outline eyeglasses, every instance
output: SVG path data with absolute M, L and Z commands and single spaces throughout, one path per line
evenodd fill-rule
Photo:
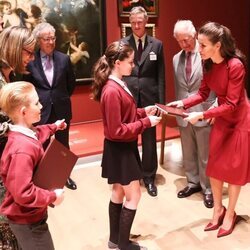
M 27 49 L 23 48 L 23 50 L 27 53 L 29 57 L 34 57 L 34 51 L 31 51 Z
M 56 41 L 56 37 L 40 37 L 40 39 L 41 39 L 45 42 L 47 43 L 51 41 L 54 42 Z

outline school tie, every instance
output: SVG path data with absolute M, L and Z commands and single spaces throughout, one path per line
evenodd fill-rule
M 186 74 L 187 84 L 190 80 L 192 69 L 191 53 L 192 52 L 188 52 L 186 58 L 186 69 L 185 67 Z
M 142 40 L 140 39 L 138 39 L 138 61 L 140 61 L 143 49 L 142 46 Z
M 51 60 L 51 56 L 47 55 L 46 57 L 45 66 L 45 74 L 47 79 L 50 84 L 51 85 L 52 85 L 53 75 L 53 69 Z

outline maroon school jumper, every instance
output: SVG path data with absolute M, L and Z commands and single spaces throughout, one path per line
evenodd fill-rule
M 5 147 L 1 160 L 0 172 L 4 184 L 6 188 L 6 194 L 0 208 L 0 212 L 5 215 L 12 221 L 18 224 L 33 224 L 47 217 L 47 206 L 56 200 L 56 196 L 55 192 L 42 189 L 34 185 L 32 181 L 34 170 L 38 163 L 44 153 L 42 143 L 47 140 L 50 136 L 54 134 L 57 128 L 55 124 L 36 126 L 38 140 L 25 135 L 19 132 L 11 131 L 8 134 L 8 141 Z

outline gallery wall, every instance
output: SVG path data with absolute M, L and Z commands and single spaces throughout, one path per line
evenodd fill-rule
M 175 99 L 174 90 L 172 66 L 172 59 L 174 54 L 178 52 L 179 48 L 172 34 L 174 24 L 179 19 L 191 19 L 197 28 L 207 21 L 215 21 L 221 23 L 230 28 L 237 42 L 239 48 L 248 56 L 250 56 L 250 0 L 240 0 L 236 1 L 232 0 L 211 0 L 207 1 L 193 0 L 159 0 L 159 14 L 158 18 L 149 20 L 149 23 L 156 23 L 156 37 L 164 42 L 166 69 L 166 102 L 171 101 Z M 90 99 L 90 86 L 77 86 L 77 87 L 72 97 L 73 113 L 73 118 L 72 123 L 85 122 L 89 122 L 101 119 L 101 116 L 98 103 L 97 103 Z M 113 42 L 121 37 L 121 23 L 129 22 L 127 18 L 120 18 L 118 15 L 118 11 L 117 0 L 106 0 L 106 29 L 107 43 Z

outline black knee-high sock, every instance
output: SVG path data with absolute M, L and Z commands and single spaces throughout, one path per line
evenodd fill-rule
M 129 247 L 130 242 L 129 240 L 130 232 L 132 225 L 136 212 L 136 210 L 132 210 L 125 207 L 124 206 L 121 212 L 120 219 L 119 238 L 118 245 L 119 249 L 124 250 L 122 249 L 127 249 L 128 245 Z
M 123 203 L 120 204 L 114 203 L 111 201 L 110 200 L 109 207 L 109 213 L 110 231 L 110 236 L 109 240 L 113 243 L 118 244 L 119 231 L 120 217 L 121 212 Z

